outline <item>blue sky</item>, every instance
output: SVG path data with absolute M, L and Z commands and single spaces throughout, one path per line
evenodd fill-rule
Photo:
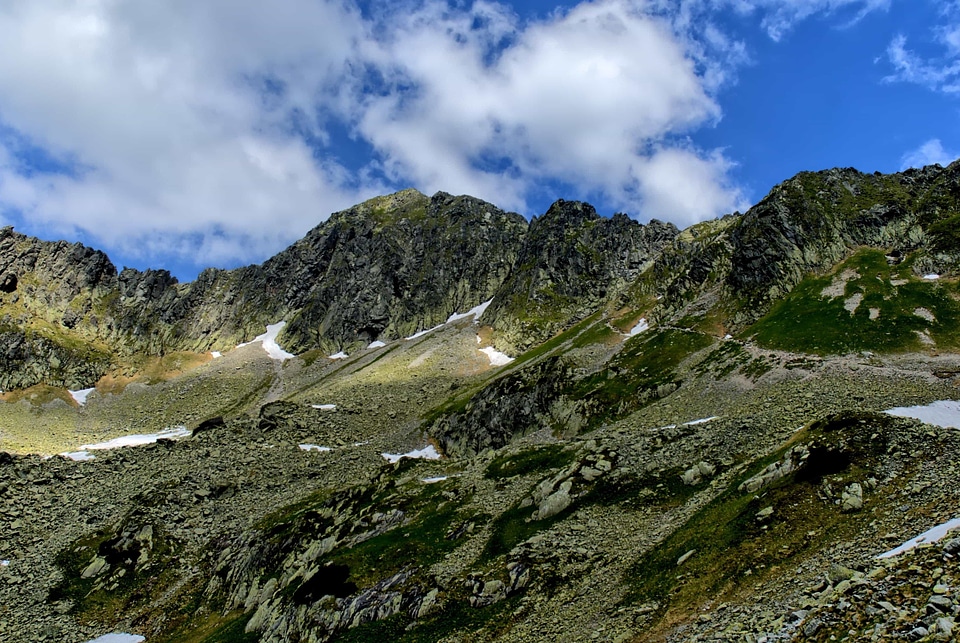
M 541 214 L 557 198 L 589 200 L 605 215 L 620 210 L 644 222 L 654 217 L 685 225 L 748 207 L 797 171 L 843 166 L 884 173 L 960 157 L 960 0 L 609 0 L 550 2 L 327 0 L 169 0 L 158 4 L 124 0 L 8 0 L 0 5 L 0 222 L 41 238 L 80 241 L 105 250 L 119 267 L 165 267 L 187 281 L 205 266 L 231 267 L 264 260 L 337 211 L 372 196 L 404 188 L 472 194 L 528 216 Z

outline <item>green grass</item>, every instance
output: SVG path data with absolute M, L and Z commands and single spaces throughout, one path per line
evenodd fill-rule
M 55 556 L 55 563 L 63 571 L 63 579 L 52 588 L 48 596 L 49 603 L 68 599 L 73 603 L 71 612 L 81 620 L 108 623 L 117 621 L 132 610 L 148 604 L 176 579 L 176 566 L 169 565 L 178 555 L 179 549 L 157 525 L 153 525 L 152 549 L 146 562 L 140 567 L 135 566 L 140 548 L 119 556 L 114 548 L 123 527 L 123 523 L 115 527 L 103 529 L 82 537 Z M 112 567 L 93 578 L 82 579 L 82 573 L 97 555 L 104 557 Z
M 481 391 L 495 379 L 507 376 L 517 371 L 519 367 L 552 353 L 567 342 L 575 339 L 594 325 L 600 319 L 602 312 L 597 312 L 547 341 L 521 354 L 505 369 L 491 371 L 489 377 L 476 385 L 458 392 L 424 415 L 423 425 L 428 427 L 442 417 L 463 413 L 474 396 Z
M 668 508 L 680 506 L 705 486 L 706 480 L 697 485 L 687 485 L 682 482 L 681 475 L 684 471 L 680 468 L 675 468 L 656 475 L 631 476 L 616 478 L 606 476 L 596 481 L 593 487 L 581 501 L 581 505 L 596 504 L 604 506 L 623 506 L 635 509 L 654 506 Z
M 960 214 L 955 214 L 939 221 L 929 226 L 928 233 L 930 240 L 931 249 L 935 252 L 950 253 L 955 253 L 960 252 Z
M 923 281 L 912 275 L 910 260 L 896 267 L 888 266 L 882 251 L 873 249 L 860 250 L 836 269 L 837 276 L 850 269 L 861 275 L 847 282 L 843 295 L 831 298 L 822 295 L 822 291 L 833 283 L 834 275 L 807 277 L 786 297 L 775 305 L 767 315 L 743 333 L 764 347 L 822 355 L 841 354 L 860 351 L 897 352 L 922 350 L 924 346 L 916 332 L 927 332 L 940 349 L 960 349 L 960 303 L 956 300 L 957 288 L 955 284 Z M 843 307 L 845 300 L 856 295 L 862 296 L 862 300 L 853 314 Z M 935 316 L 933 323 L 913 313 L 917 308 L 925 308 Z M 892 286 L 891 280 L 907 280 L 902 286 Z M 880 313 L 875 319 L 871 319 L 870 308 Z
M 709 346 L 715 341 L 713 337 L 702 333 L 679 329 L 656 329 L 627 340 L 625 346 L 611 361 L 607 367 L 579 382 L 572 396 L 582 401 L 592 428 L 636 410 L 674 390 L 683 383 L 676 372 L 681 363 L 692 354 Z
M 709 373 L 718 378 L 724 378 L 736 370 L 744 368 L 750 364 L 752 360 L 751 356 L 738 342 L 727 341 L 720 344 L 715 350 L 711 351 L 703 361 L 696 365 L 694 369 L 699 375 Z
M 514 454 L 502 454 L 490 462 L 484 474 L 486 478 L 500 480 L 516 476 L 548 471 L 568 466 L 575 457 L 575 452 L 564 449 L 562 445 L 548 445 L 522 451 Z
M 446 538 L 459 514 L 458 509 L 462 501 L 449 501 L 442 498 L 442 483 L 426 486 L 425 497 L 417 501 L 421 506 L 405 509 L 413 517 L 409 523 L 393 528 L 385 533 L 343 550 L 336 549 L 324 559 L 334 564 L 348 566 L 350 571 L 349 581 L 362 588 L 371 585 L 392 575 L 411 565 L 426 567 L 441 559 L 459 544 L 456 540 Z
M 490 629 L 500 633 L 510 627 L 510 614 L 518 605 L 520 596 L 513 596 L 488 607 L 476 608 L 471 607 L 463 600 L 450 601 L 438 612 L 415 624 L 412 628 L 408 629 L 409 619 L 406 615 L 397 615 L 388 619 L 366 623 L 341 633 L 332 640 L 338 643 L 367 643 L 377 641 L 396 643 L 434 643 L 456 632 L 474 632 L 481 629 Z
M 729 592 L 735 592 L 740 585 L 756 582 L 781 567 L 797 563 L 805 556 L 862 528 L 862 522 L 868 514 L 842 514 L 838 506 L 818 497 L 823 480 L 828 477 L 836 494 L 851 481 L 862 481 L 878 468 L 895 420 L 885 415 L 847 412 L 836 415 L 813 425 L 773 454 L 756 462 L 724 491 L 652 550 L 640 557 L 630 568 L 626 580 L 630 589 L 624 603 L 660 602 L 661 613 L 692 614 L 705 597 L 720 601 Z M 806 443 L 812 453 L 804 467 L 755 493 L 738 490 L 740 484 L 783 456 L 794 443 Z M 766 506 L 775 508 L 771 519 L 760 522 L 756 514 Z M 676 565 L 680 557 L 691 551 L 696 552 L 681 566 Z

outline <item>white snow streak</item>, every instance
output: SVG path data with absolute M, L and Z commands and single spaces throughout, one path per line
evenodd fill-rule
M 432 444 L 425 447 L 425 448 L 402 454 L 398 454 L 380 453 L 389 463 L 396 463 L 402 458 L 422 459 L 435 460 L 440 459 L 440 455 Z
M 85 405 L 87 398 L 91 393 L 95 391 L 95 388 L 88 388 L 75 391 L 68 391 L 74 400 L 81 406 Z
M 445 323 L 433 327 L 429 329 L 419 331 L 412 335 L 403 339 L 407 340 L 413 340 L 432 332 L 443 327 L 444 325 L 473 316 L 475 324 L 492 302 L 492 299 L 478 305 L 464 313 L 452 313 Z
M 324 410 L 336 410 L 336 404 L 312 404 L 311 407 L 315 409 Z
M 126 633 L 110 633 L 87 642 L 90 643 L 140 643 L 145 641 L 145 637 Z
M 514 361 L 514 359 L 492 347 L 480 348 L 479 350 L 487 355 L 492 366 L 502 366 Z
M 329 358 L 335 360 L 346 359 L 349 357 L 348 356 L 345 352 L 341 351 L 334 354 L 328 356 Z
M 923 279 L 928 280 L 937 280 L 941 277 L 940 276 L 939 274 L 932 273 L 923 276 Z
M 298 444 L 299 448 L 304 451 L 328 452 L 332 450 L 330 447 L 321 446 L 313 444 Z
M 896 416 L 914 418 L 926 423 L 946 428 L 960 428 L 960 402 L 948 400 L 934 402 L 926 406 L 898 407 L 887 410 L 885 413 Z
M 953 519 L 943 524 L 939 525 L 908 541 L 896 548 L 878 555 L 878 559 L 889 558 L 913 549 L 922 544 L 927 543 L 934 543 L 944 538 L 951 530 L 960 529 L 960 519 Z
M 278 323 L 266 326 L 267 332 L 256 337 L 252 341 L 240 344 L 236 347 L 239 348 L 261 341 L 263 349 L 273 359 L 281 361 L 294 358 L 294 355 L 283 350 L 276 341 L 277 337 L 286 324 L 285 320 Z
M 427 484 L 431 484 L 443 481 L 449 478 L 446 476 L 438 476 L 436 477 L 431 477 L 422 479 L 421 481 Z
M 222 353 L 218 351 L 213 351 L 212 350 L 211 355 L 213 359 L 221 358 L 222 357 Z
M 419 331 L 412 335 L 403 339 L 407 340 L 413 340 L 432 332 L 438 329 L 443 327 L 443 324 L 441 324 L 429 329 Z
M 60 455 L 71 460 L 76 461 L 91 461 L 95 459 L 95 456 L 87 451 L 81 450 L 82 451 L 66 452 L 60 454 Z
M 136 434 L 118 437 L 104 442 L 84 445 L 81 445 L 80 449 L 85 450 L 105 450 L 125 447 L 146 445 L 154 443 L 161 439 L 177 439 L 190 436 L 192 432 L 184 426 L 177 426 L 165 429 L 157 433 L 151 434 Z
M 711 416 L 711 417 L 699 419 L 687 422 L 682 425 L 686 426 L 692 426 L 711 422 L 719 418 L 719 416 Z
M 384 347 L 386 346 L 386 343 L 378 340 L 371 343 L 366 347 L 369 349 L 374 349 Z
M 494 300 L 490 299 L 469 310 L 465 313 L 455 313 L 450 316 L 446 322 L 448 324 L 472 316 L 474 317 L 475 324 L 492 302 Z

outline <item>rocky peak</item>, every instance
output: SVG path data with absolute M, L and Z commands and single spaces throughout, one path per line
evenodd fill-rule
M 655 221 L 645 226 L 621 214 L 608 218 L 600 217 L 589 203 L 560 201 L 553 204 L 545 215 L 532 221 L 516 265 L 484 316 L 498 332 L 497 344 L 511 351 L 521 350 L 546 338 L 567 325 L 589 314 L 612 294 L 620 291 L 650 265 L 661 250 L 680 232 L 671 224 Z

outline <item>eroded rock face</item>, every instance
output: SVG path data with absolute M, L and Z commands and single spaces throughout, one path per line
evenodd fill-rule
M 747 212 L 700 224 L 684 232 L 655 263 L 653 285 L 662 298 L 656 316 L 663 320 L 703 312 L 719 300 L 737 300 L 743 302 L 731 320 L 736 326 L 749 324 L 767 312 L 772 304 L 790 291 L 809 272 L 823 270 L 845 259 L 859 246 L 892 248 L 892 260 L 920 247 L 926 250 L 916 269 L 954 275 L 960 266 L 960 251 L 952 235 L 944 232 L 950 213 L 956 211 L 960 189 L 960 164 L 945 168 L 929 167 L 892 175 L 864 174 L 851 168 L 801 173 L 774 188 L 767 196 Z
M 583 202 L 557 200 L 542 217 L 533 220 L 517 261 L 483 318 L 498 331 L 497 344 L 511 352 L 518 352 L 549 337 L 558 330 L 592 313 L 600 303 L 625 286 L 650 265 L 659 252 L 675 238 L 679 231 L 671 224 L 653 220 L 647 225 L 642 225 L 622 214 L 601 218 L 592 206 Z
M 492 297 L 516 260 L 527 226 L 523 218 L 476 199 L 439 193 L 430 199 L 413 189 L 372 200 L 336 214 L 264 264 L 231 270 L 205 269 L 193 283 L 180 284 L 168 271 L 123 269 L 119 274 L 105 254 L 77 244 L 51 243 L 18 234 L 8 227 L 0 230 L 0 292 L 4 292 L 0 322 L 7 331 L 0 339 L 0 353 L 8 353 L 3 387 L 23 387 L 42 382 L 73 387 L 91 386 L 110 364 L 99 358 L 111 352 L 163 355 L 167 351 L 226 349 L 262 333 L 267 323 L 289 321 L 280 343 L 293 353 L 318 348 L 332 353 L 376 340 L 396 339 L 444 322 L 453 312 L 463 312 Z M 67 347 L 83 344 L 100 353 L 66 372 L 43 364 L 52 357 L 61 364 L 82 362 L 80 352 Z M 56 330 L 36 337 L 27 330 L 41 320 Z
M 487 448 L 501 448 L 516 438 L 550 423 L 549 408 L 565 388 L 569 375 L 568 367 L 558 358 L 550 358 L 501 379 L 484 389 L 468 402 L 463 412 L 441 417 L 429 431 L 448 455 L 464 455 L 478 453 Z

